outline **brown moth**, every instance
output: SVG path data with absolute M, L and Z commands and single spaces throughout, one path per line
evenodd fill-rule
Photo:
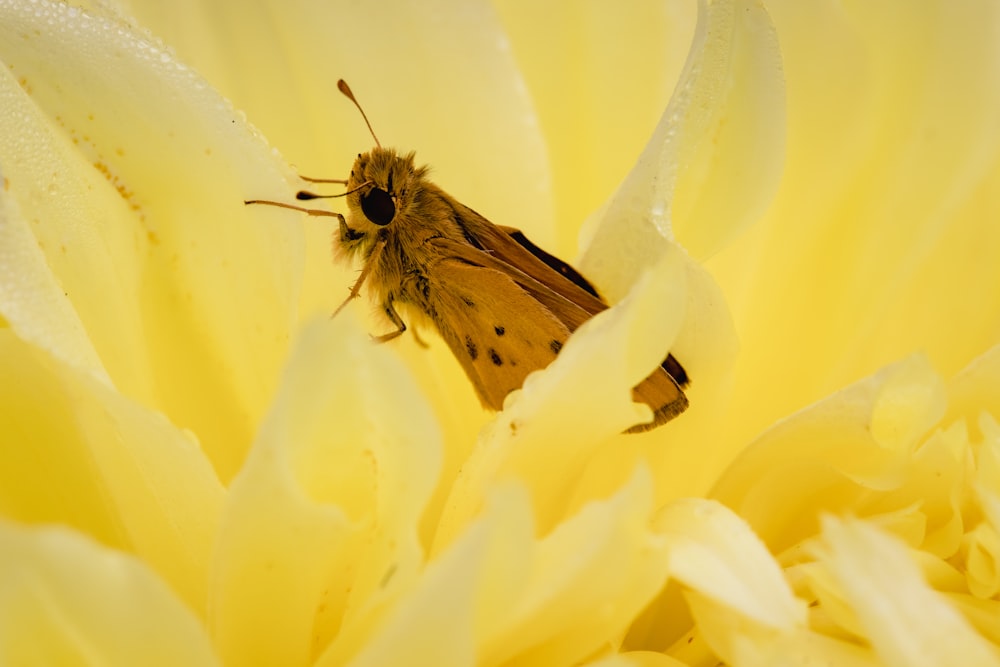
M 400 336 L 408 329 L 396 307 L 401 305 L 432 322 L 463 367 L 485 407 L 499 411 L 507 394 L 521 387 L 528 374 L 549 365 L 569 337 L 584 321 L 609 307 L 596 290 L 575 268 L 538 248 L 515 228 L 496 226 L 426 179 L 427 167 L 415 165 L 413 152 L 403 155 L 382 146 L 371 131 L 376 147 L 358 156 L 347 180 L 302 178 L 311 182 L 344 184 L 348 208 L 348 215 L 265 200 L 248 200 L 245 204 L 264 204 L 301 211 L 310 215 L 337 217 L 340 231 L 333 236 L 337 258 L 361 258 L 363 268 L 348 297 L 334 315 L 360 294 L 363 283 L 395 330 L 374 338 L 381 343 Z M 655 414 L 651 422 L 634 426 L 626 432 L 642 432 L 663 424 L 683 412 L 689 403 L 682 389 L 689 383 L 685 370 L 671 354 L 633 390 L 633 399 L 648 404 Z M 340 79 L 338 89 L 356 104 L 371 132 L 370 123 L 346 83 Z M 325 197 L 302 191 L 297 196 L 300 201 Z

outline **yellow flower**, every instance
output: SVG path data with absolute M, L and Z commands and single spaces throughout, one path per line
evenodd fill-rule
M 0 660 L 5 664 L 555 665 L 788 664 L 995 664 L 1000 661 L 1000 391 L 1000 225 L 998 10 L 990 2 L 839 6 L 791 2 L 657 3 L 559 8 L 477 3 L 282 3 L 269 8 L 223 3 L 135 3 L 121 16 L 101 2 L 85 10 L 48 0 L 0 0 L 0 170 L 4 176 L 0 214 Z M 306 175 L 337 177 L 372 143 L 361 120 L 332 84 L 340 76 L 351 81 L 383 144 L 418 150 L 437 183 L 465 203 L 572 259 L 619 305 L 578 331 L 549 369 L 532 377 L 498 417 L 482 412 L 459 366 L 440 342 L 369 345 L 363 306 L 328 320 L 354 274 L 330 261 L 328 220 L 242 206 L 248 196 L 288 201 L 299 183 L 275 146 Z M 689 412 L 642 436 L 618 434 L 647 413 L 629 402 L 629 389 L 670 347 L 693 375 Z

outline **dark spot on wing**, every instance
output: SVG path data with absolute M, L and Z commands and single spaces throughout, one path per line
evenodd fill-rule
M 503 366 L 503 361 L 497 352 L 493 348 L 489 348 L 489 353 L 492 363 L 497 366 Z
M 497 336 L 503 336 L 505 333 L 505 328 L 501 326 L 495 326 L 494 329 Z
M 554 354 L 558 354 L 562 349 L 563 343 L 557 340 L 550 340 L 550 348 Z
M 476 345 L 471 338 L 472 337 L 466 336 L 465 341 L 467 350 L 472 360 L 475 360 L 478 356 L 478 351 Z
M 469 298 L 465 296 L 460 297 L 464 303 L 469 307 L 475 307 L 475 302 Z

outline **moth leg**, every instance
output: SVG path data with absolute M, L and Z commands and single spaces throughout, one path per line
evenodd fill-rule
M 343 216 L 340 216 L 339 223 L 339 229 L 342 242 L 346 244 L 356 241 L 364 237 L 365 233 L 353 229 L 348 226 Z
M 375 264 L 386 244 L 385 240 L 380 240 L 367 260 L 358 278 L 352 286 L 348 297 L 334 312 L 331 317 L 335 317 L 349 303 L 360 295 L 361 287 Z M 346 223 L 341 222 L 346 228 Z
M 385 313 L 393 323 L 397 326 L 397 330 L 378 336 L 372 336 L 373 341 L 379 343 L 383 343 L 398 337 L 405 332 L 407 328 L 400 315 L 395 311 L 391 297 L 385 303 L 383 309 Z

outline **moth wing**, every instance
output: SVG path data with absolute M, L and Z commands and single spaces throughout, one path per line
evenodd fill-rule
M 566 332 L 560 337 L 552 336 L 551 341 L 557 341 L 556 351 L 561 347 L 568 335 L 587 319 L 608 307 L 590 283 L 570 265 L 538 248 L 516 228 L 495 226 L 474 211 L 455 202 L 463 211 L 461 224 L 468 240 L 483 252 L 467 259 L 478 267 L 459 261 L 469 272 L 484 271 L 476 276 L 485 280 L 479 288 L 483 294 L 488 294 L 500 284 L 489 281 L 502 277 L 504 288 L 497 293 L 513 294 L 519 290 L 519 306 L 512 309 L 508 316 L 515 321 L 529 321 L 538 317 L 539 310 L 558 322 Z M 632 427 L 629 432 L 649 430 L 674 418 L 687 408 L 688 401 L 683 391 L 689 381 L 685 370 L 673 356 L 669 354 L 659 367 L 633 389 L 633 398 L 650 406 L 654 414 L 652 422 Z M 520 386 L 528 372 L 546 366 L 555 355 L 554 351 L 549 359 L 513 376 L 519 377 L 514 384 L 508 376 L 499 400 L 488 400 L 468 364 L 465 368 L 487 406 L 499 409 L 507 392 Z M 448 256 L 463 258 L 469 254 L 467 246 L 449 241 L 444 242 L 450 246 Z M 542 333 L 529 326 L 525 333 L 537 342 Z M 449 345 L 464 364 L 469 361 L 461 356 L 461 347 L 450 341 Z
M 572 330 L 547 308 L 518 285 L 508 273 L 497 269 L 470 264 L 460 259 L 444 259 L 435 266 L 435 274 L 440 285 L 427 297 L 430 313 L 443 337 L 475 386 L 484 405 L 495 410 L 501 409 L 507 394 L 520 387 L 529 373 L 547 366 L 555 357 Z
M 467 215 L 462 216 L 467 236 L 494 259 L 516 268 L 575 306 L 593 315 L 608 307 L 593 286 L 570 265 L 544 251 L 534 244 L 517 228 L 494 225 L 466 207 Z M 671 376 L 680 388 L 688 387 L 689 378 L 682 365 L 669 353 L 660 367 Z M 565 304 L 533 289 L 532 284 L 524 284 L 525 289 L 544 301 L 556 316 L 566 321 L 561 315 L 565 309 Z M 569 326 L 572 332 L 580 323 L 576 323 Z
M 509 227 L 497 227 L 512 240 L 525 250 L 533 255 L 551 269 L 570 282 L 578 289 L 564 289 L 561 293 L 573 302 L 594 314 L 608 308 L 607 304 L 592 285 L 570 265 L 536 246 L 519 230 Z M 686 387 L 690 382 L 684 367 L 669 353 L 661 366 L 675 381 L 680 388 Z M 507 257 L 510 250 L 505 246 L 503 250 L 491 249 L 493 253 L 502 258 Z M 581 290 L 587 294 L 579 294 Z
M 688 400 L 679 383 L 672 375 L 663 368 L 659 368 L 633 389 L 633 400 L 645 403 L 653 410 L 653 418 L 651 422 L 636 425 L 627 430 L 630 434 L 652 429 L 671 420 L 686 410 L 688 406 Z M 674 360 L 671 355 L 667 360 Z

